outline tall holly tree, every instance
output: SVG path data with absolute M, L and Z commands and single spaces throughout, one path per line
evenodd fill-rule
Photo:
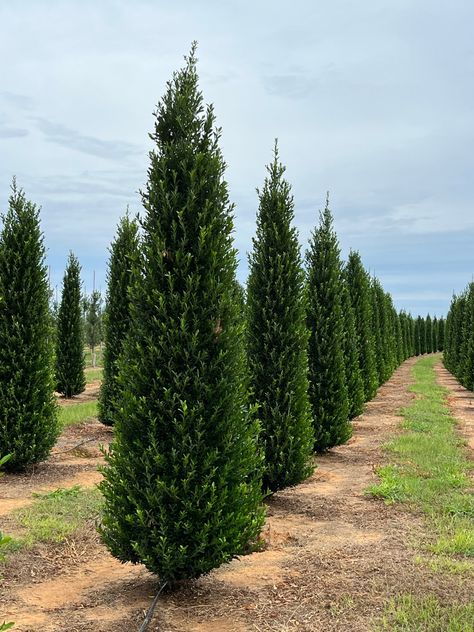
M 379 294 L 383 292 L 379 281 L 375 278 L 372 278 L 370 286 L 372 328 L 375 352 L 376 367 L 378 380 L 378 385 L 383 384 L 386 380 L 386 374 L 388 369 L 386 355 L 386 345 L 387 341 L 385 336 L 383 303 L 383 296 L 381 303 Z
M 438 319 L 436 316 L 433 318 L 432 327 L 432 337 L 433 347 L 432 351 L 436 353 L 439 349 L 439 343 L 438 336 L 439 332 Z
M 342 308 L 342 298 L 343 290 L 339 244 L 333 226 L 332 215 L 327 202 L 325 210 L 320 215 L 320 223 L 312 234 L 307 254 L 308 286 L 308 313 L 307 320 L 309 332 L 308 358 L 309 362 L 309 393 L 313 419 L 316 451 L 321 452 L 345 442 L 351 436 L 352 428 L 349 418 L 349 406 L 344 357 L 344 334 L 345 326 Z
M 108 270 L 106 304 L 104 319 L 104 329 L 103 376 L 99 399 L 99 419 L 106 425 L 113 425 L 114 419 L 113 409 L 120 391 L 120 386 L 117 381 L 118 369 L 118 362 L 131 326 L 131 308 L 130 290 L 132 283 L 134 267 L 138 267 L 139 249 L 138 222 L 127 215 L 120 220 L 115 238 L 111 246 Z
M 5 469 L 16 471 L 43 460 L 47 457 L 58 436 L 57 408 L 54 396 L 54 350 L 49 309 L 49 293 L 43 236 L 41 231 L 38 207 L 26 198 L 24 193 L 13 181 L 8 210 L 2 218 L 3 225 L 0 237 L 0 455 L 10 454 L 10 458 L 5 463 Z
M 415 355 L 417 356 L 422 354 L 421 333 L 421 324 L 422 320 L 421 316 L 418 316 L 415 321 L 415 329 L 414 327 L 415 335 L 414 333 L 415 339 Z
M 219 147 L 220 130 L 216 129 L 212 105 L 205 108 L 198 84 L 194 46 L 184 68 L 174 75 L 156 111 L 147 187 L 142 196 L 144 208 L 141 268 L 135 276 L 130 290 L 132 322 L 119 367 L 120 403 L 114 410 L 115 437 L 107 454 L 101 490 L 105 499 L 100 528 L 102 538 L 114 556 L 123 561 L 140 562 L 168 583 L 199 576 L 245 552 L 258 536 L 264 520 L 261 485 L 262 456 L 258 450 L 258 422 L 248 400 L 243 320 L 236 282 L 236 253 L 232 243 L 233 217 L 224 175 L 225 166 Z
M 84 332 L 81 305 L 81 281 L 80 276 L 81 268 L 77 258 L 71 251 L 69 255 L 67 267 L 64 275 L 61 301 L 58 313 L 57 326 L 56 361 L 56 369 L 57 391 L 67 397 L 71 397 L 84 391 L 85 383 Z
M 427 343 L 426 326 L 426 322 L 425 318 L 421 317 L 419 323 L 420 346 L 420 354 L 423 355 L 427 353 Z
M 444 362 L 447 369 L 457 377 L 460 378 L 463 365 L 462 350 L 464 342 L 464 326 L 467 309 L 467 294 L 465 291 L 463 294 L 453 297 L 446 321 L 446 328 L 444 346 Z
M 94 290 L 86 300 L 86 310 L 84 322 L 85 335 L 85 339 L 91 351 L 92 359 L 92 365 L 96 367 L 96 358 L 95 349 L 97 345 L 99 345 L 103 337 L 103 316 L 102 301 L 103 303 L 101 292 L 97 290 Z
M 274 160 L 267 168 L 268 174 L 259 197 L 259 208 L 257 216 L 257 230 L 249 260 L 249 274 L 247 286 L 247 330 L 251 401 L 259 406 L 258 414 L 261 424 L 260 442 L 265 453 L 263 488 L 275 491 L 297 483 L 308 477 L 312 470 L 310 463 L 314 442 L 311 412 L 308 396 L 308 360 L 307 353 L 308 331 L 306 325 L 305 294 L 305 275 L 302 265 L 297 230 L 293 227 L 294 205 L 290 186 L 284 177 L 285 168 L 279 161 L 277 145 L 275 143 Z
M 364 384 L 364 398 L 366 402 L 374 397 L 377 391 L 378 381 L 374 340 L 372 329 L 371 297 L 370 292 L 370 281 L 361 261 L 359 253 L 351 250 L 345 269 L 345 276 L 355 316 L 357 333 L 359 364 Z
M 438 346 L 437 350 L 439 351 L 443 351 L 444 349 L 445 333 L 446 322 L 445 318 L 442 318 L 438 319 L 438 327 L 437 334 Z
M 401 365 L 404 360 L 406 359 L 404 343 L 404 334 L 403 330 L 402 321 L 399 314 L 394 310 L 392 311 L 395 327 L 396 349 L 397 354 L 396 359 L 397 363 L 395 367 Z
M 343 276 L 342 297 L 342 307 L 345 327 L 344 338 L 344 349 L 345 371 L 349 408 L 349 418 L 352 419 L 363 412 L 364 404 L 364 385 L 359 364 L 358 345 L 358 336 L 356 327 L 354 311 L 351 303 L 348 286 Z
M 434 351 L 433 336 L 433 325 L 432 320 L 430 315 L 428 314 L 425 320 L 425 327 L 426 349 L 426 353 L 431 353 Z

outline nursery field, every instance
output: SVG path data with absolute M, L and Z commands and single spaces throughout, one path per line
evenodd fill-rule
M 472 479 L 472 458 L 474 446 L 474 395 L 460 386 L 443 367 L 439 354 L 406 360 L 355 420 L 353 438 L 318 458 L 314 475 L 299 485 L 274 494 L 268 499 L 263 550 L 241 558 L 162 596 L 149 629 L 164 632 L 298 631 L 399 631 L 466 632 L 474 629 L 472 589 L 474 578 L 474 545 Z M 61 400 L 61 417 L 64 429 L 49 459 L 22 474 L 6 474 L 0 481 L 0 531 L 12 537 L 0 566 L 0 621 L 14 621 L 17 632 L 70 630 L 104 632 L 137 631 L 158 587 L 157 578 L 140 566 L 119 563 L 102 545 L 94 527 L 102 499 L 95 487 L 101 476 L 96 467 L 103 462 L 99 446 L 109 443 L 114 433 L 95 419 L 100 374 L 91 373 L 85 392 L 72 400 Z

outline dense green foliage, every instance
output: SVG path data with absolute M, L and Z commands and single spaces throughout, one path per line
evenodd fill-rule
M 258 414 L 261 424 L 260 442 L 265 453 L 265 466 L 262 487 L 275 491 L 304 480 L 312 471 L 309 461 L 314 441 L 310 406 L 308 396 L 308 377 L 307 336 L 305 302 L 305 281 L 296 229 L 292 226 L 294 209 L 290 186 L 284 177 L 284 167 L 279 163 L 277 147 L 259 198 L 260 202 L 257 217 L 257 229 L 249 262 L 249 274 L 247 286 L 247 308 L 248 362 L 251 379 L 250 383 L 251 401 L 259 406 Z
M 359 415 L 363 412 L 364 400 L 364 385 L 361 370 L 359 364 L 359 349 L 354 310 L 350 298 L 349 289 L 343 277 L 342 292 L 342 307 L 344 319 L 344 348 L 343 352 L 349 408 L 349 418 L 351 419 Z
M 449 312 L 446 321 L 446 328 L 444 340 L 444 362 L 447 369 L 468 389 L 474 390 L 474 282 L 471 282 L 461 295 L 453 297 Z M 441 328 L 438 328 L 438 341 L 442 337 Z
M 80 393 L 85 389 L 84 333 L 81 312 L 81 284 L 80 273 L 81 269 L 78 260 L 73 253 L 70 253 L 63 281 L 62 297 L 58 313 L 57 324 L 56 369 L 57 391 L 67 397 L 71 397 Z
M 142 262 L 130 288 L 132 323 L 119 370 L 120 404 L 114 411 L 115 438 L 108 453 L 101 490 L 106 500 L 100 529 L 103 539 L 113 555 L 123 561 L 139 562 L 168 582 L 199 576 L 247 550 L 260 532 L 264 517 L 261 505 L 261 478 L 262 458 L 257 449 L 258 424 L 248 401 L 243 322 L 235 277 L 237 261 L 232 239 L 233 221 L 224 174 L 225 166 L 218 144 L 219 136 L 212 107 L 205 107 L 199 90 L 194 49 L 184 68 L 175 74 L 157 108 L 147 185 L 143 197 L 144 208 Z
M 44 460 L 48 455 L 58 436 L 57 410 L 54 395 L 54 349 L 49 308 L 49 294 L 43 237 L 40 226 L 39 211 L 36 205 L 26 199 L 24 193 L 13 181 L 8 210 L 3 217 L 3 225 L 0 237 L 0 455 L 10 454 L 10 458 L 4 464 L 7 470 L 19 470 L 30 464 Z
M 294 200 L 276 149 L 260 197 L 246 290 L 237 280 L 232 215 L 213 107 L 204 105 L 198 84 L 194 47 L 184 69 L 175 74 L 156 110 L 148 180 L 142 199 L 145 213 L 140 223 L 126 216 L 120 223 L 110 256 L 105 318 L 99 291 L 81 298 L 80 263 L 71 252 L 64 278 L 61 305 L 48 293 L 43 244 L 37 209 L 14 187 L 0 240 L 0 454 L 9 453 L 8 467 L 15 470 L 45 458 L 59 433 L 53 387 L 69 398 L 85 390 L 84 342 L 94 350 L 105 334 L 104 369 L 98 411 L 102 423 L 115 426 L 114 440 L 105 455 L 104 479 L 100 486 L 105 501 L 99 528 L 107 547 L 119 560 L 141 563 L 168 583 L 199 576 L 255 547 L 264 519 L 262 495 L 300 482 L 312 473 L 311 451 L 323 452 L 346 441 L 352 434 L 352 421 L 406 358 L 445 349 L 445 364 L 468 388 L 474 388 L 474 284 L 454 300 L 447 320 L 396 312 L 391 296 L 376 278 L 371 279 L 356 251 L 343 264 L 328 202 L 310 239 L 304 271 L 294 220 Z M 95 401 L 63 408 L 59 421 L 63 428 L 96 415 Z M 96 371 L 87 371 L 89 381 L 99 377 Z
M 102 301 L 101 293 L 97 290 L 93 290 L 90 296 L 85 297 L 85 319 L 84 323 L 85 339 L 86 343 L 90 347 L 92 355 L 94 356 L 95 347 L 102 341 L 103 335 L 102 316 L 103 318 Z M 95 362 L 93 357 L 93 366 L 95 366 Z
M 395 311 L 392 304 L 390 295 L 385 293 L 378 279 L 373 279 L 371 286 L 372 304 L 372 329 L 374 338 L 376 363 L 378 378 L 378 385 L 382 384 L 389 379 L 395 369 L 404 358 L 399 359 L 398 354 L 400 331 L 398 316 Z
M 120 356 L 131 325 L 130 300 L 130 289 L 132 282 L 133 267 L 138 265 L 139 251 L 138 223 L 127 215 L 119 223 L 116 236 L 111 246 L 108 270 L 108 284 L 104 322 L 104 342 L 103 363 L 104 369 L 99 401 L 99 418 L 105 425 L 113 425 L 113 409 L 117 391 L 121 390 L 117 383 L 118 361 Z
M 332 215 L 327 204 L 325 210 L 321 213 L 319 225 L 312 234 L 307 255 L 308 281 L 308 315 L 307 320 L 309 332 L 308 360 L 309 364 L 309 393 L 312 410 L 314 428 L 315 450 L 320 452 L 345 442 L 351 435 L 352 429 L 349 419 L 349 410 L 348 389 L 345 372 L 344 349 L 345 324 L 342 308 L 342 289 L 343 285 L 339 245 L 333 226 Z
M 344 272 L 345 278 L 355 316 L 357 336 L 359 364 L 364 384 L 364 401 L 368 401 L 374 397 L 379 382 L 378 377 L 376 360 L 372 318 L 372 300 L 369 277 L 363 266 L 359 253 L 351 251 Z

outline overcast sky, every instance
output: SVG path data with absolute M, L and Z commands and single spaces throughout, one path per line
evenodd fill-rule
M 145 184 L 154 109 L 173 70 L 179 68 L 192 40 L 198 40 L 199 73 L 205 100 L 214 103 L 218 123 L 223 129 L 222 144 L 232 200 L 236 203 L 236 243 L 240 253 L 240 279 L 245 279 L 257 204 L 256 187 L 262 184 L 275 136 L 294 192 L 297 224 L 304 248 L 328 190 L 344 257 L 350 248 L 359 250 L 366 265 L 392 294 L 397 307 L 416 313 L 445 314 L 453 291 L 458 292 L 472 279 L 474 227 L 474 80 L 474 2 L 457 0 L 277 1 L 127 1 L 7 0 L 0 2 L 0 208 L 5 211 L 13 174 L 31 199 L 41 205 L 53 286 L 60 284 L 68 252 L 72 248 L 82 262 L 85 288 L 91 290 L 93 269 L 97 275 L 97 285 L 104 288 L 107 253 L 118 219 L 129 205 L 133 212 L 141 210 L 138 190 Z

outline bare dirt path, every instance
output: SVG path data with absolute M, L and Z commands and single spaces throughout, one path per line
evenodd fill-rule
M 99 396 L 101 381 L 100 379 L 86 384 L 85 389 L 82 393 L 71 398 L 67 398 L 63 397 L 58 394 L 58 402 L 60 406 L 72 405 L 89 401 L 97 400 Z
M 423 518 L 408 512 L 402 506 L 388 506 L 364 494 L 365 488 L 377 479 L 373 469 L 386 459 L 380 447 L 399 428 L 398 410 L 409 403 L 412 396 L 407 389 L 411 381 L 410 371 L 415 359 L 403 364 L 354 424 L 354 436 L 348 443 L 319 458 L 317 471 L 308 481 L 292 489 L 275 494 L 268 502 L 268 518 L 265 530 L 267 550 L 240 559 L 161 598 L 151 630 L 162 632 L 284 632 L 292 630 L 307 632 L 368 632 L 375 617 L 380 614 L 390 596 L 402 593 L 438 595 L 442 598 L 460 589 L 453 579 L 435 573 L 414 561 L 416 552 L 412 545 L 422 537 L 425 526 Z M 15 567 L 7 567 L 2 590 L 0 616 L 17 621 L 17 631 L 124 632 L 137 630 L 157 588 L 157 581 L 143 568 L 120 564 L 109 555 L 97 538 L 92 524 L 64 545 L 19 555 Z
M 469 391 L 460 384 L 453 375 L 451 375 L 440 361 L 435 368 L 438 383 L 450 390 L 448 398 L 448 403 L 453 416 L 461 422 L 460 431 L 467 441 L 469 448 L 474 451 L 474 393 Z

